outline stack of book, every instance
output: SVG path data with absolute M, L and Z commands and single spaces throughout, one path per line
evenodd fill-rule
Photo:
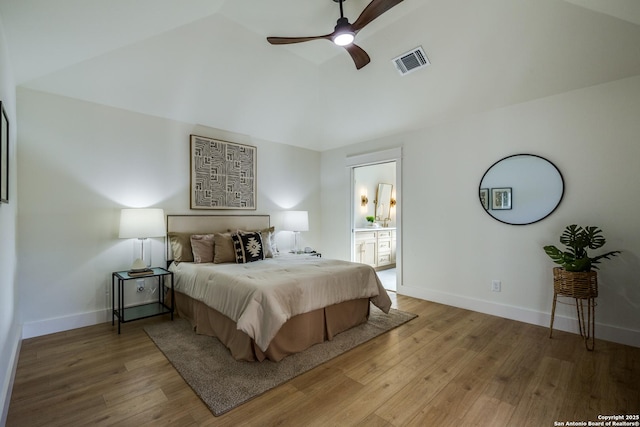
M 142 270 L 131 270 L 127 272 L 130 277 L 139 277 L 143 276 L 152 275 L 153 274 L 153 270 L 151 269 L 146 269 Z

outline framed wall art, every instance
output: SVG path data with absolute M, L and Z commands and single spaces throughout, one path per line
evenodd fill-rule
M 508 210 L 512 209 L 512 188 L 508 187 L 503 188 L 491 188 L 491 210 Z
M 9 203 L 9 121 L 6 112 L 4 108 L 4 104 L 0 101 L 0 147 L 0 202 L 5 203 Z
M 190 191 L 191 209 L 227 209 L 256 210 L 256 171 L 257 147 L 224 141 L 193 135 L 191 135 L 190 140 L 191 152 L 190 183 Z

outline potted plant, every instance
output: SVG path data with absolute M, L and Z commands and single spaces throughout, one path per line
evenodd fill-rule
M 375 221 L 375 217 L 373 216 L 366 216 L 366 219 L 368 223 L 369 228 L 370 227 L 374 227 L 376 226 Z
M 606 243 L 606 239 L 602 235 L 602 230 L 594 226 L 583 227 L 573 224 L 566 227 L 560 238 L 560 242 L 566 246 L 566 250 L 562 251 L 553 245 L 544 246 L 545 253 L 557 264 L 561 265 L 563 269 L 569 272 L 588 272 L 598 268 L 596 264 L 600 263 L 600 259 L 609 259 L 614 256 L 618 255 L 621 251 L 611 251 L 597 256 L 591 257 L 587 254 L 587 249 L 599 249 Z
M 606 242 L 601 230 L 594 226 L 583 227 L 573 224 L 566 227 L 560 238 L 560 242 L 566 246 L 567 250 L 563 251 L 552 245 L 544 246 L 545 253 L 557 264 L 562 266 L 553 268 L 554 286 L 554 296 L 551 316 L 550 331 L 550 337 L 552 336 L 556 305 L 558 296 L 563 296 L 575 298 L 579 325 L 580 334 L 584 339 L 587 350 L 593 350 L 595 342 L 595 299 L 598 295 L 597 274 L 593 269 L 598 269 L 597 264 L 603 259 L 608 259 L 619 254 L 621 251 L 611 251 L 592 257 L 588 254 L 587 249 L 600 249 Z M 584 309 L 582 300 L 587 300 L 587 318 L 585 323 Z

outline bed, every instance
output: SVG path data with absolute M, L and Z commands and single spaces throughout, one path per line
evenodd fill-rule
M 235 359 L 249 361 L 280 360 L 288 355 L 302 351 L 315 344 L 331 339 L 337 334 L 367 321 L 371 302 L 385 312 L 389 311 L 391 303 L 373 268 L 367 265 L 306 255 L 276 254 L 270 245 L 274 232 L 269 215 L 168 215 L 167 220 L 167 255 L 170 270 L 174 273 L 175 305 L 179 316 L 188 320 L 196 333 L 217 337 L 229 350 Z

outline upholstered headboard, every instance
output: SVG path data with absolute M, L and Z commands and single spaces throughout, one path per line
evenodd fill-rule
M 180 233 L 205 234 L 225 232 L 239 230 L 258 230 L 265 229 L 270 227 L 270 215 L 167 215 L 167 233 L 175 232 Z M 173 260 L 173 255 L 169 241 L 167 238 L 166 251 L 167 259 L 168 263 Z

